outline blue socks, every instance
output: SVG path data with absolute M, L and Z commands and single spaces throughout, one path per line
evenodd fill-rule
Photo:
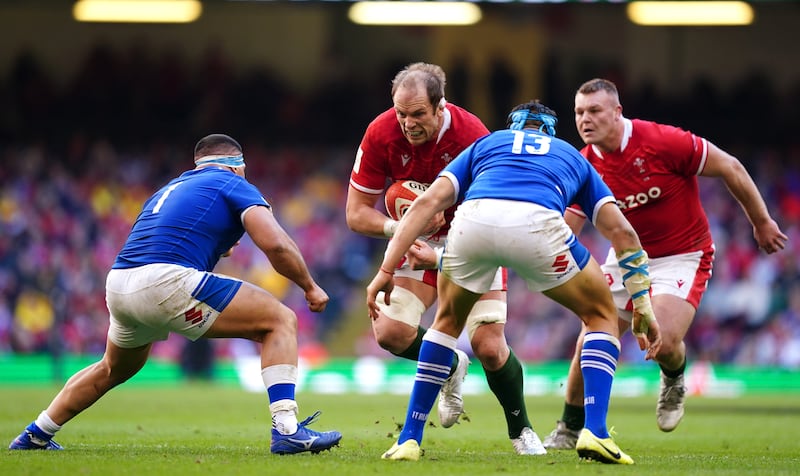
M 420 351 L 416 374 L 407 412 L 405 423 L 398 439 L 400 445 L 411 438 L 421 444 L 423 435 L 424 427 L 435 400 L 442 386 L 449 375 L 456 345 L 456 339 L 439 331 L 429 329 L 424 336 Z
M 281 383 L 279 384 L 275 384 L 270 386 L 267 390 L 270 403 L 276 402 L 282 400 L 295 400 L 295 384 Z
M 54 435 L 48 433 L 43 430 L 34 422 L 31 422 L 25 429 L 30 432 L 37 438 L 45 442 L 50 441 Z
M 609 334 L 602 332 L 590 332 L 585 335 L 580 359 L 580 363 L 584 384 L 585 428 L 589 429 L 598 438 L 609 438 L 606 421 L 612 384 L 620 351 L 620 344 L 618 339 Z

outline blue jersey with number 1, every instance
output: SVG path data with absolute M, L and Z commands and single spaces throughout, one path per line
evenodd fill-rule
M 601 205 L 614 201 L 613 194 L 596 171 L 573 146 L 562 140 L 534 130 L 514 130 L 507 129 L 494 132 L 479 139 L 458 155 L 440 174 L 449 178 L 456 188 L 458 202 L 483 198 L 503 199 L 535 203 L 563 214 L 566 208 L 573 203 L 578 203 L 592 220 Z
M 118 255 L 112 268 L 123 269 L 158 263 L 176 264 L 204 271 L 212 271 L 221 255 L 228 251 L 243 235 L 242 212 L 253 206 L 269 206 L 257 188 L 241 177 L 223 169 L 210 167 L 186 172 L 174 179 L 148 199 L 145 203 L 124 246 Z

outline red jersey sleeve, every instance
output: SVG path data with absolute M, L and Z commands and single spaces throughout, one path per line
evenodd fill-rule
M 708 151 L 707 140 L 683 129 L 673 126 L 655 123 L 647 121 L 634 120 L 634 130 L 644 130 L 648 140 L 643 142 L 643 149 L 653 155 L 663 157 L 664 162 L 672 173 L 684 176 L 700 175 L 705 165 Z
M 350 185 L 362 192 L 376 195 L 382 193 L 386 184 L 386 180 L 390 175 L 388 168 L 388 144 L 398 139 L 392 135 L 398 135 L 402 139 L 393 109 L 389 109 L 374 119 L 367 128 L 357 151 L 353 168 L 351 172 Z

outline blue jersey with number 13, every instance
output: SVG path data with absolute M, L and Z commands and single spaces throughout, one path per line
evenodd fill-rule
M 562 140 L 534 130 L 514 130 L 506 129 L 494 132 L 478 140 L 457 156 L 439 175 L 447 175 L 457 188 L 458 201 L 488 198 L 531 202 L 562 213 L 571 204 L 578 203 L 592 220 L 600 206 L 614 199 L 610 190 L 596 171 L 574 147 Z

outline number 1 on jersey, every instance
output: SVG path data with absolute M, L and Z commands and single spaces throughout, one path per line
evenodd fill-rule
M 166 188 L 166 189 L 157 202 L 152 211 L 153 215 L 154 214 L 158 213 L 163 204 L 166 200 L 172 191 L 179 186 L 182 182 L 178 182 L 173 184 Z

